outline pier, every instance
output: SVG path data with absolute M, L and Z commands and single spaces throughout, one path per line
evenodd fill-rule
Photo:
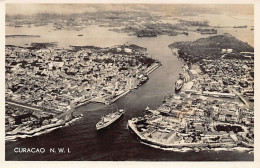
M 153 64 L 145 70 L 145 73 L 148 75 L 151 73 L 160 66 L 160 63 L 155 63 Z

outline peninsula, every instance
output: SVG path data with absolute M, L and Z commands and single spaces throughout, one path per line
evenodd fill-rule
M 6 90 L 5 94 L 6 102 L 6 116 L 5 120 L 6 130 L 6 137 L 10 136 L 27 135 L 34 135 L 44 130 L 62 126 L 75 117 L 73 110 L 77 107 L 90 102 L 97 102 L 107 104 L 112 103 L 132 90 L 137 88 L 148 80 L 148 74 L 160 66 L 160 62 L 149 57 L 145 48 L 132 44 L 117 45 L 112 47 L 102 48 L 91 46 L 75 46 L 69 50 L 57 48 L 55 43 L 32 43 L 30 47 L 6 46 L 5 52 L 6 60 Z
M 247 44 L 229 35 L 220 35 L 196 40 L 193 42 L 177 42 L 168 46 L 172 49 L 174 55 L 187 62 L 183 67 L 183 71 L 180 75 L 180 78 L 184 83 L 180 91 L 172 94 L 166 98 L 160 106 L 154 110 L 147 108 L 147 114 L 143 117 L 134 118 L 128 121 L 128 126 L 137 136 L 141 142 L 162 149 L 176 148 L 180 149 L 188 147 L 195 151 L 213 148 L 217 148 L 233 149 L 236 147 L 243 147 L 249 150 L 253 150 L 254 146 L 254 85 L 254 49 Z

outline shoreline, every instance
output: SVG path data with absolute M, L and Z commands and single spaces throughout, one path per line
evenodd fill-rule
M 122 97 L 128 94 L 131 90 L 129 90 L 131 89 L 127 90 L 123 92 L 114 98 L 109 101 L 109 104 L 112 104 L 113 103 Z
M 64 127 L 73 122 L 81 118 L 82 117 L 76 117 L 66 121 L 65 120 L 63 121 L 59 120 L 57 123 L 46 125 L 28 132 L 24 132 L 24 131 L 12 134 L 13 133 L 6 133 L 5 138 L 6 141 L 13 141 L 17 139 L 18 138 L 23 138 L 32 137 L 48 133 L 56 129 Z M 85 100 L 85 103 L 80 103 L 74 108 L 90 103 L 101 103 L 107 105 L 109 105 L 113 103 L 122 97 L 128 94 L 132 89 L 127 89 L 129 90 L 126 90 L 121 93 L 114 98 L 108 101 L 101 101 Z M 41 108 L 43 107 L 35 107 L 21 103 L 23 104 L 10 100 L 12 101 L 6 101 L 7 104 L 10 104 L 15 106 L 19 106 L 23 108 L 26 108 L 38 111 L 45 111 Z M 145 70 L 145 73 L 148 75 L 160 67 L 161 63 L 157 62 L 155 62 Z M 51 112 L 57 114 L 57 112 L 53 112 L 53 111 Z M 58 115 L 63 115 L 63 113 L 62 113 Z
M 43 98 L 40 100 L 41 104 L 35 105 L 33 101 L 22 100 L 21 98 L 25 93 L 18 94 L 17 98 L 12 96 L 13 92 L 7 92 L 11 95 L 9 100 L 6 101 L 6 108 L 8 105 L 15 106 L 18 109 L 15 109 L 9 113 L 6 118 L 6 130 L 8 131 L 6 134 L 8 140 L 10 136 L 20 137 L 29 136 L 33 136 L 40 132 L 47 130 L 59 128 L 64 126 L 67 121 L 75 117 L 72 114 L 77 107 L 84 105 L 91 102 L 98 103 L 102 103 L 106 105 L 110 105 L 111 104 L 131 91 L 134 88 L 131 88 L 131 79 L 133 74 L 128 74 L 124 72 L 124 81 L 127 84 L 116 90 L 115 89 L 116 86 L 112 84 L 112 91 L 110 92 L 100 94 L 88 95 L 82 95 L 80 98 L 79 95 L 75 95 L 74 100 L 68 103 L 66 102 L 60 105 L 62 101 L 57 100 L 55 103 L 43 104 Z M 95 51 L 95 53 L 102 52 L 102 53 L 109 52 L 114 54 L 114 49 L 124 49 L 123 54 L 126 54 L 130 52 L 134 54 L 134 57 L 130 59 L 136 59 L 137 63 L 139 62 L 143 67 L 135 65 L 135 68 L 141 70 L 136 72 L 134 78 L 140 87 L 143 83 L 143 78 L 136 76 L 139 74 L 143 75 L 148 74 L 152 72 L 159 67 L 159 61 L 147 57 L 147 55 L 141 54 L 145 48 L 133 44 L 129 45 L 124 44 L 122 45 L 104 48 L 96 47 L 101 51 Z M 42 125 L 43 121 L 40 121 L 40 117 L 35 116 L 37 121 L 30 121 L 34 118 L 29 118 L 21 119 L 16 116 L 12 116 L 13 111 L 18 112 L 24 110 L 30 116 L 33 112 L 37 113 L 45 112 L 49 115 L 44 124 Z M 23 48 L 27 48 L 29 52 L 33 53 L 37 55 L 35 50 L 44 48 L 53 47 L 59 52 L 60 48 L 56 48 L 57 43 L 31 43 L 30 47 L 21 47 Z M 118 69 L 114 67 L 116 71 L 120 71 L 120 66 L 118 66 Z M 128 85 L 128 78 L 130 78 L 130 88 Z M 95 62 L 101 63 L 98 58 Z M 12 45 L 8 47 L 18 47 Z M 10 48 L 10 53 L 14 52 Z M 143 59 L 138 60 L 139 56 Z M 14 58 L 10 58 L 10 62 Z M 81 66 L 82 70 L 85 66 Z M 9 82 L 11 83 L 14 81 L 10 80 Z M 78 86 L 74 85 L 77 87 L 81 85 L 79 83 Z M 105 73 L 110 73 L 110 69 L 109 71 Z M 48 95 L 52 98 L 55 96 L 52 96 Z M 71 50 L 65 50 L 67 52 Z M 76 54 L 80 54 L 77 51 Z M 118 54 L 117 57 L 121 57 Z M 49 84 L 53 86 L 53 83 Z M 69 93 L 64 93 L 65 95 Z
M 241 152 L 246 152 L 250 154 L 254 154 L 254 152 L 253 148 L 240 147 L 226 148 L 220 147 L 212 148 L 204 147 L 206 148 L 194 147 L 195 148 L 188 147 L 178 148 L 174 148 L 168 147 L 170 148 L 165 148 L 151 144 L 140 141 L 140 143 L 142 143 L 143 144 L 151 147 L 154 148 L 166 151 L 178 152 L 182 153 L 187 152 L 193 152 L 210 151 L 218 152 L 221 151 L 226 151 L 230 152 L 234 151 Z
M 55 111 L 48 109 L 51 111 L 45 110 L 48 113 L 52 113 L 58 115 L 53 118 L 57 118 L 57 121 L 54 123 L 53 123 L 46 125 L 28 131 L 24 131 L 12 132 L 14 131 L 6 132 L 5 135 L 5 140 L 8 141 L 13 141 L 17 139 L 18 138 L 23 138 L 32 137 L 40 135 L 51 132 L 52 131 L 59 128 L 65 127 L 79 119 L 82 118 L 83 115 L 74 115 L 72 111 L 70 114 L 70 117 L 63 119 L 58 119 L 59 118 L 66 113 L 59 113 L 56 111 Z M 28 105 L 20 103 L 17 103 L 13 101 L 7 101 L 6 103 L 11 105 L 16 106 L 27 109 L 30 109 L 36 111 L 44 112 L 44 110 L 39 107 L 32 107 Z
M 109 105 L 113 103 L 122 97 L 126 95 L 134 89 L 128 89 L 124 91 L 115 97 L 110 100 L 106 101 L 107 100 L 102 100 L 102 98 L 101 98 L 98 100 L 94 100 L 92 99 L 96 99 L 98 98 L 94 98 L 89 100 L 85 100 L 85 103 L 79 103 L 76 107 L 76 108 L 90 103 L 101 103 L 107 105 Z M 154 71 L 161 66 L 161 63 L 157 62 L 155 62 L 144 71 L 146 75 L 148 75 L 152 73 Z M 139 86 L 139 87 L 143 85 L 142 84 L 140 85 Z
M 37 129 L 39 129 L 40 130 L 35 130 L 30 133 L 20 133 L 12 135 L 5 135 L 5 141 L 15 141 L 19 138 L 24 138 L 37 136 L 48 133 L 52 131 L 60 128 L 65 127 L 74 122 L 80 119 L 81 118 L 83 117 L 80 116 L 78 117 L 76 117 L 70 120 L 58 123 L 47 125 L 46 127 L 43 126 Z M 45 128 L 41 128 L 43 127 L 44 127 Z
M 40 35 L 5 35 L 5 38 L 31 38 L 42 37 Z
M 155 148 L 167 151 L 183 152 L 194 151 L 196 152 L 209 150 L 214 151 L 231 151 L 250 152 L 254 153 L 254 148 L 250 148 L 235 146 L 232 145 L 228 146 L 216 146 L 215 148 L 213 144 L 213 146 L 209 146 L 208 144 L 193 143 L 174 144 L 165 144 L 148 139 L 142 136 L 139 132 L 135 127 L 133 122 L 130 120 L 128 120 L 128 124 L 127 125 L 131 132 L 132 132 L 136 135 L 139 142 L 145 145 Z
M 148 75 L 154 71 L 161 66 L 161 63 L 160 62 L 156 62 L 154 63 L 145 70 L 145 73 Z
M 171 142 L 167 140 L 161 139 L 152 138 L 151 134 L 154 132 L 148 131 L 143 133 L 141 128 L 138 127 L 138 121 L 137 117 L 132 119 L 128 120 L 128 126 L 129 130 L 135 134 L 140 143 L 147 145 L 154 148 L 165 150 L 180 152 L 195 151 L 195 152 L 202 151 L 210 150 L 217 151 L 239 151 L 251 153 L 254 153 L 254 145 L 246 143 L 247 142 L 242 141 L 238 143 L 227 142 L 223 141 L 205 141 L 200 139 L 199 141 L 189 142 L 181 141 L 175 142 Z M 241 99 L 239 94 L 236 91 L 235 94 L 231 93 L 225 93 L 202 91 L 199 95 L 207 96 L 211 97 L 223 98 L 221 97 L 228 98 L 234 98 L 237 96 Z M 173 55 L 180 59 L 178 52 L 179 48 L 171 48 L 170 46 Z M 157 114 L 157 110 L 147 110 L 156 115 Z M 176 130 L 171 130 L 171 134 L 168 138 L 172 137 L 172 133 L 176 134 Z M 247 104 L 246 100 L 242 100 L 246 107 L 249 107 L 248 102 Z M 187 60 L 183 59 L 182 60 L 187 64 Z M 234 140 L 236 138 L 230 137 L 236 142 L 238 141 Z M 186 83 L 185 82 L 182 88 L 184 88 Z M 191 63 L 191 65 L 196 65 L 195 63 Z M 182 70 L 185 71 L 185 69 Z

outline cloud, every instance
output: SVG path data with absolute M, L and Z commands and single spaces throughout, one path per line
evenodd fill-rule
M 21 14 L 28 15 L 32 15 L 38 13 L 49 13 L 68 14 L 76 13 L 91 12 L 95 12 L 97 11 L 96 8 L 89 5 L 83 4 L 85 5 L 79 4 L 7 4 L 6 7 L 6 13 L 10 15 Z
M 186 4 L 6 4 L 6 13 L 10 15 L 19 14 L 31 15 L 38 13 L 54 13 L 63 14 L 82 13 L 86 12 L 107 11 L 134 11 L 157 12 L 161 12 L 167 14 L 177 15 L 184 14 L 189 14 L 189 13 L 193 14 L 214 13 L 221 13 L 226 12 L 233 13 L 237 13 L 238 10 L 242 14 L 248 14 L 253 15 L 254 11 L 253 5 L 236 5 L 232 4 L 220 5 Z

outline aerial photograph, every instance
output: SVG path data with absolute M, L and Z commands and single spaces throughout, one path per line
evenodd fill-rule
M 5 147 L 5 161 L 254 161 L 254 15 L 254 4 L 153 4 L 131 3 L 127 4 L 105 3 L 94 4 L 90 3 L 48 3 L 43 4 L 29 3 L 6 3 L 5 8 Z

